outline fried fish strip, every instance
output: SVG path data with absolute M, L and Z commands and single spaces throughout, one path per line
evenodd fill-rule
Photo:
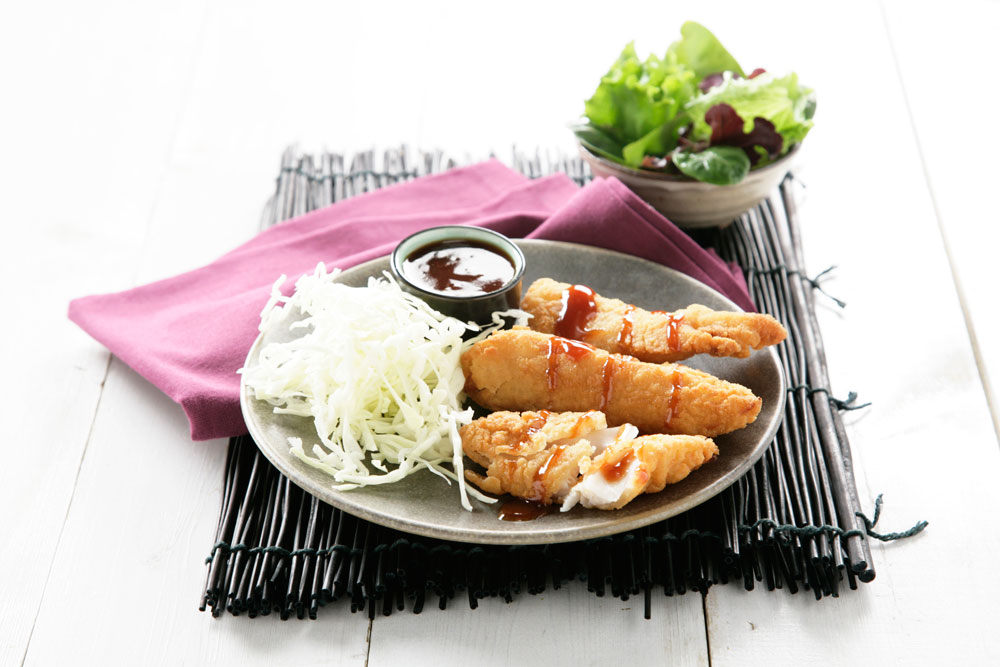
M 475 420 L 460 431 L 465 454 L 481 466 L 488 467 L 491 460 L 499 456 L 518 456 L 531 457 L 546 449 L 551 442 L 582 437 L 608 427 L 605 415 L 599 411 L 557 413 L 542 410 L 519 412 L 500 411 L 492 413 L 486 417 Z
M 707 437 L 684 435 L 646 435 L 627 441 L 616 441 L 592 460 L 584 459 L 580 466 L 583 477 L 567 494 L 561 509 L 566 512 L 579 502 L 585 507 L 607 510 L 619 509 L 642 493 L 655 493 L 663 490 L 666 486 L 682 480 L 705 463 L 714 459 L 719 451 L 715 443 Z
M 582 286 L 573 286 L 542 277 L 533 283 L 523 298 L 521 308 L 533 315 L 529 325 L 534 330 L 578 339 L 611 352 L 631 355 L 643 361 L 658 363 L 679 361 L 698 354 L 707 354 L 718 357 L 747 358 L 753 350 L 781 342 L 788 335 L 783 326 L 771 316 L 765 314 L 718 311 L 696 304 L 671 313 L 646 311 L 618 300 L 602 297 Z M 569 298 L 582 299 L 585 303 L 582 308 L 566 305 Z
M 662 491 L 666 484 L 679 481 L 718 454 L 718 448 L 710 439 L 699 436 L 678 436 L 656 435 L 635 437 L 637 431 L 630 425 L 607 429 L 604 415 L 599 412 L 554 413 L 530 412 L 497 412 L 463 427 L 461 435 L 465 453 L 488 470 L 485 476 L 466 469 L 466 478 L 487 492 L 497 494 L 507 493 L 543 504 L 562 503 L 562 510 L 567 511 L 577 504 L 598 509 L 619 509 L 640 494 Z
M 479 404 L 491 410 L 604 411 L 610 426 L 632 423 L 642 432 L 714 436 L 742 428 L 756 419 L 761 407 L 761 400 L 745 387 L 681 365 L 644 363 L 630 357 L 609 353 L 585 344 L 519 327 L 495 333 L 466 351 L 462 358 L 467 394 Z
M 471 470 L 465 470 L 465 477 L 487 493 L 500 494 L 507 493 L 543 504 L 560 503 L 579 478 L 581 462 L 589 460 L 595 449 L 586 436 L 607 428 L 605 416 L 599 412 L 556 413 L 527 411 L 523 413 L 497 412 L 464 426 L 460 432 L 465 453 L 488 471 L 485 477 Z

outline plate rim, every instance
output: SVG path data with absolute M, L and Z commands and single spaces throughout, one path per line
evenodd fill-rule
M 552 544 L 604 537 L 647 526 L 685 512 L 706 502 L 731 486 L 751 468 L 766 452 L 780 427 L 787 397 L 787 380 L 774 346 L 753 352 L 770 356 L 778 372 L 779 390 L 779 403 L 774 412 L 775 417 L 766 427 L 759 446 L 737 466 L 708 486 L 673 502 L 666 511 L 656 508 L 615 521 L 606 522 L 592 526 L 568 527 L 564 530 L 550 528 L 543 534 L 523 531 L 509 532 L 503 530 L 470 532 L 465 528 L 450 529 L 411 517 L 403 519 L 368 509 L 364 504 L 350 501 L 350 490 L 341 492 L 314 483 L 310 478 L 298 473 L 311 468 L 291 455 L 284 456 L 274 448 L 269 447 L 251 409 L 252 391 L 246 384 L 244 374 L 240 373 L 240 407 L 248 432 L 259 451 L 291 482 L 310 495 L 336 508 L 376 524 L 410 534 L 454 542 L 501 545 L 531 545 Z M 560 245 L 570 251 L 584 249 L 616 259 L 622 258 L 648 264 L 698 288 L 710 290 L 734 310 L 746 312 L 722 293 L 690 276 L 670 267 L 625 253 L 584 244 L 536 239 L 511 239 L 516 245 L 542 248 Z M 341 274 L 359 272 L 385 261 L 391 255 L 384 255 L 343 270 Z M 259 333 L 247 353 L 243 367 L 254 357 L 262 343 L 264 334 Z M 456 510 L 467 512 L 456 502 Z M 613 519 L 615 513 L 605 512 Z

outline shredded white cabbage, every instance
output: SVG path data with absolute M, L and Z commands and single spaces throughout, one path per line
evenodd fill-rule
M 272 294 L 261 315 L 260 331 L 267 333 L 280 329 L 287 318 L 302 315 L 288 327 L 306 332 L 290 342 L 270 342 L 261 349 L 257 365 L 240 371 L 257 399 L 274 405 L 274 412 L 313 418 L 319 442 L 307 448 L 299 438 L 289 438 L 290 451 L 305 463 L 329 474 L 336 483 L 332 488 L 344 490 L 366 485 L 392 483 L 425 468 L 449 481 L 457 480 L 463 507 L 472 510 L 468 495 L 490 503 L 495 501 L 465 484 L 459 428 L 472 420 L 472 409 L 462 409 L 464 378 L 459 361 L 462 351 L 500 325 L 504 316 L 516 317 L 521 324 L 528 316 L 520 310 L 493 314 L 495 325 L 485 329 L 438 313 L 418 298 L 403 291 L 390 276 L 370 279 L 366 287 L 354 288 L 336 282 L 338 268 L 328 272 L 321 262 L 313 273 L 301 276 L 291 297 L 284 296 L 280 289 L 286 278 L 282 276 L 272 287 Z M 475 338 L 462 342 L 466 331 L 481 331 Z

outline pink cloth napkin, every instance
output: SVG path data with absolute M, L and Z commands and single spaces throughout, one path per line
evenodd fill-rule
M 174 277 L 118 293 L 83 297 L 70 302 L 69 317 L 109 350 L 181 405 L 189 418 L 194 441 L 246 434 L 239 404 L 239 369 L 258 332 L 259 314 L 277 277 L 286 273 L 288 291 L 299 274 L 311 272 L 319 261 L 344 269 L 391 252 L 397 242 L 414 231 L 433 226 L 459 224 L 484 226 L 510 236 L 576 242 L 625 252 L 675 268 L 720 291 L 745 309 L 753 310 L 741 273 L 701 247 L 615 179 L 597 180 L 580 189 L 562 174 L 536 180 L 526 178 L 494 160 L 411 181 L 346 200 L 269 229 L 206 266 Z

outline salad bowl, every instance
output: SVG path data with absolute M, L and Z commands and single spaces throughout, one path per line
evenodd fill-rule
M 706 27 L 689 20 L 681 26 L 681 37 L 662 54 L 640 58 L 632 42 L 626 45 L 585 104 L 581 120 L 571 125 L 582 154 L 596 177 L 615 177 L 677 225 L 688 228 L 725 226 L 766 197 L 784 179 L 800 146 L 814 124 L 816 98 L 813 90 L 800 84 L 796 72 L 778 75 L 764 68 L 744 68 Z
M 730 185 L 717 185 L 701 182 L 682 176 L 634 169 L 596 155 L 581 144 L 580 153 L 589 166 L 594 176 L 600 178 L 615 177 L 673 223 L 683 228 L 725 227 L 741 214 L 756 205 L 778 186 L 790 169 L 800 146 L 795 146 L 787 154 L 767 165 L 750 171 L 741 182 Z

